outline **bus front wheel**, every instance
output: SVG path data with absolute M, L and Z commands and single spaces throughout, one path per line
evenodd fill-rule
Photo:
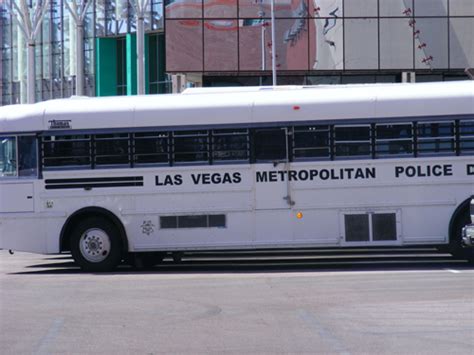
M 102 218 L 92 217 L 79 222 L 73 229 L 71 236 L 71 253 L 75 261 L 84 271 L 103 272 L 112 270 L 118 265 L 121 260 L 121 248 L 120 241 L 118 237 L 118 231 L 114 224 L 107 220 Z

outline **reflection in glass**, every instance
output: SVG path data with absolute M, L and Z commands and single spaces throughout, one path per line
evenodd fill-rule
M 377 19 L 347 19 L 344 21 L 345 29 L 345 69 L 378 69 L 378 28 Z
M 271 69 L 271 30 L 269 24 L 269 20 L 259 19 L 245 19 L 239 21 L 239 56 L 240 70 L 267 70 Z
M 238 70 L 238 25 L 237 27 L 238 22 L 233 20 L 209 20 L 204 22 L 204 50 L 205 56 L 204 61 L 205 65 L 204 70 L 215 71 L 234 71 Z
M 412 19 L 406 18 L 380 18 L 380 69 L 413 69 L 413 35 L 414 37 L 413 27 L 415 24 Z
M 377 17 L 377 12 L 378 0 L 351 0 L 344 2 L 344 16 L 349 17 Z
M 297 18 L 295 19 L 282 19 L 276 20 L 276 34 L 277 46 L 276 50 L 277 58 L 277 69 L 284 70 L 308 70 L 308 64 L 309 47 L 308 36 L 308 23 L 307 19 Z
M 309 29 L 310 53 L 310 69 L 317 70 L 325 69 L 330 70 L 339 69 L 343 69 L 343 24 L 342 19 L 339 18 L 339 12 L 335 10 L 333 17 L 325 19 L 316 18 L 314 19 L 310 19 Z
M 449 45 L 450 57 L 450 68 L 459 68 L 463 69 L 469 67 L 474 67 L 474 43 L 473 39 L 474 27 L 474 18 L 451 18 L 450 21 Z
M 339 17 L 343 17 L 343 0 L 309 0 L 310 16 L 314 14 L 314 17 L 331 17 L 335 15 L 331 14 L 336 10 Z
M 202 18 L 202 0 L 165 0 L 165 9 L 167 18 Z
M 166 52 L 166 59 L 167 71 L 203 71 L 203 55 L 202 38 L 203 34 L 202 25 L 202 21 L 196 20 L 167 20 L 166 29 L 166 41 L 167 45 Z
M 414 4 L 415 16 L 447 16 L 447 0 L 414 0 Z
M 308 23 L 306 19 L 294 18 L 296 19 L 276 19 L 276 26 L 275 34 L 276 42 L 276 66 L 277 70 L 308 70 Z M 272 65 L 271 60 L 271 52 L 272 48 L 271 37 L 271 25 L 269 20 L 251 19 L 244 19 L 241 23 L 239 38 L 240 70 L 270 70 Z M 262 57 L 262 47 L 264 47 L 264 57 Z
M 449 4 L 449 8 L 450 16 L 474 16 L 474 1 L 468 0 L 450 0 Z
M 447 18 L 416 18 L 416 30 L 419 31 L 414 37 L 415 62 L 415 67 L 421 69 L 431 69 L 448 68 L 448 43 Z
M 413 16 L 413 0 L 379 0 L 379 6 L 380 16 L 385 17 L 394 17 Z
M 308 8 L 308 0 L 275 0 L 275 18 L 296 18 L 307 17 L 309 13 Z M 251 0 L 239 0 L 239 17 L 242 18 L 271 17 L 271 0 L 266 0 L 259 1 Z
M 237 0 L 227 0 L 223 1 L 207 0 L 203 0 L 204 5 L 204 18 L 237 18 Z

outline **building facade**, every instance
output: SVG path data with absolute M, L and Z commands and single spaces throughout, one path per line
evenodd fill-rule
M 275 44 L 271 42 L 270 0 L 164 0 L 149 0 L 145 21 L 145 77 L 147 93 L 170 92 L 170 74 L 182 79 L 184 85 L 215 86 L 271 84 L 271 55 L 275 49 L 278 84 L 318 84 L 394 82 L 405 80 L 432 81 L 465 79 L 464 68 L 474 67 L 474 0 L 275 0 Z M 136 18 L 133 0 L 90 0 L 84 23 L 84 50 L 77 54 L 75 24 L 65 2 L 80 2 L 84 0 L 51 0 L 36 38 L 35 57 L 36 79 L 36 101 L 75 95 L 75 63 L 79 54 L 83 58 L 85 75 L 84 93 L 91 96 L 116 95 L 131 95 L 136 93 Z M 26 41 L 16 22 L 12 9 L 14 0 L 0 0 L 0 101 L 2 105 L 26 102 Z M 38 0 L 27 0 L 28 5 L 33 8 Z
M 190 73 L 205 85 L 233 85 L 258 84 L 262 75 L 264 83 L 271 83 L 271 51 L 275 50 L 279 84 L 303 84 L 369 82 L 392 82 L 401 81 L 403 72 L 415 72 L 417 81 L 446 80 L 464 78 L 463 69 L 474 66 L 474 1 L 470 0 L 275 0 L 275 46 L 271 42 L 270 0 L 167 0 L 165 7 L 166 56 L 167 72 Z
M 84 92 L 87 96 L 132 94 L 136 92 L 136 73 L 133 72 L 136 42 L 134 37 L 136 22 L 136 18 L 133 6 L 126 0 L 94 0 L 88 5 L 84 25 L 84 51 L 78 54 L 75 47 L 76 40 L 75 23 L 64 1 L 81 3 L 81 0 L 51 0 L 42 22 L 40 31 L 36 39 L 35 57 L 36 69 L 36 101 L 65 97 L 75 95 L 75 64 L 78 55 L 84 56 L 85 82 Z M 13 2 L 19 0 L 0 0 L 0 96 L 2 105 L 22 103 L 26 102 L 26 42 L 11 10 Z M 146 37 L 145 41 L 147 53 L 147 92 L 152 93 L 166 91 L 164 80 L 164 58 L 162 0 L 150 0 L 145 20 Z M 37 0 L 29 0 L 28 4 L 33 10 Z

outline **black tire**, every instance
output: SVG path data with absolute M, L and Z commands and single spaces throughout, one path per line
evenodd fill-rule
M 462 248 L 462 228 L 470 223 L 470 217 L 469 210 L 467 209 L 461 212 L 456 218 L 454 222 L 450 243 L 450 252 L 453 256 L 457 258 L 466 259 L 470 261 L 474 260 L 474 250 L 471 248 Z
M 84 271 L 101 272 L 112 271 L 120 262 L 122 258 L 122 248 L 117 227 L 107 219 L 98 217 L 91 217 L 82 221 L 75 225 L 72 231 L 70 240 L 71 244 L 71 253 L 75 261 Z

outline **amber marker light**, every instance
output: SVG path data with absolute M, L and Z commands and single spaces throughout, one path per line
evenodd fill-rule
M 297 219 L 302 219 L 303 215 L 303 213 L 302 212 L 298 212 L 296 215 Z

